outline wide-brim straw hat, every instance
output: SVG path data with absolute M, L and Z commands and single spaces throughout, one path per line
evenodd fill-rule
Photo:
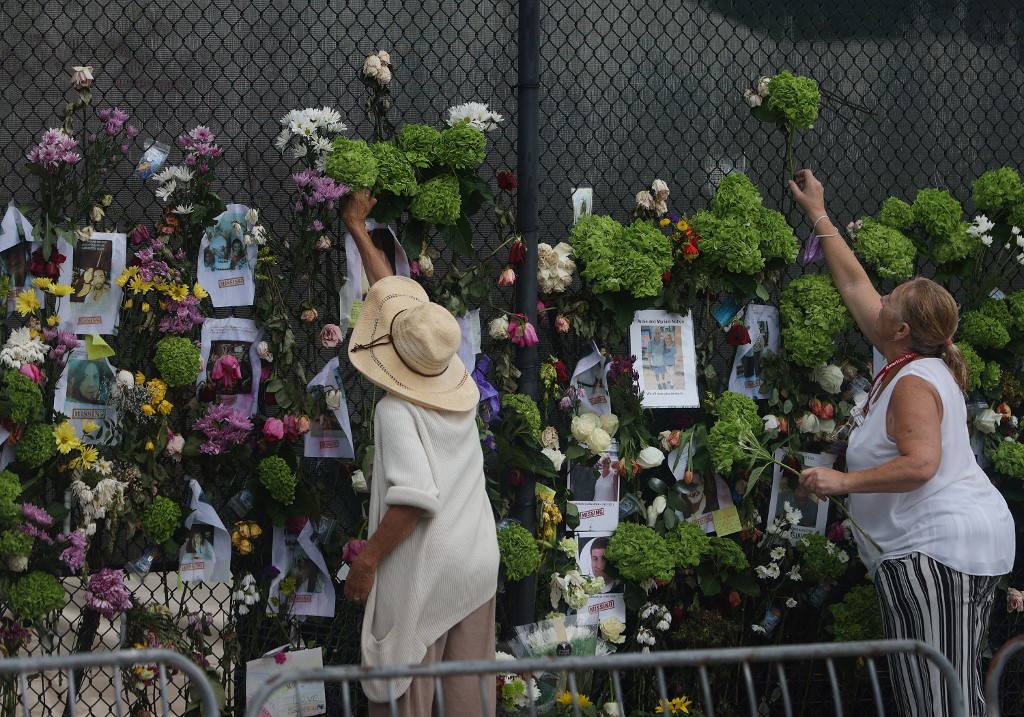
M 372 383 L 408 401 L 432 409 L 462 411 L 474 409 L 479 402 L 479 390 L 463 363 L 456 354 L 461 342 L 461 331 L 458 323 L 449 311 L 437 304 L 431 303 L 422 287 L 412 279 L 395 276 L 381 279 L 369 289 L 351 336 L 348 353 L 352 365 Z

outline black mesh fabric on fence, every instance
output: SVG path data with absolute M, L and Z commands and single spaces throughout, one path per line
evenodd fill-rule
M 796 145 L 797 165 L 811 166 L 826 182 L 833 209 L 842 223 L 875 210 L 887 195 L 910 199 L 921 186 L 949 188 L 963 201 L 971 181 L 985 170 L 1016 162 L 1024 129 L 1024 12 L 1014 0 L 896 0 L 695 0 L 639 3 L 626 0 L 550 0 L 541 10 L 541 242 L 564 241 L 572 221 L 571 192 L 575 187 L 593 187 L 595 212 L 623 219 L 633 207 L 633 195 L 659 177 L 671 187 L 670 207 L 686 215 L 707 205 L 719 178 L 734 170 L 746 171 L 770 205 L 785 211 L 801 235 L 806 229 L 783 199 L 786 136 L 752 119 L 741 94 L 759 78 L 786 69 L 817 79 L 825 97 L 820 118 Z M 322 0 L 13 1 L 0 6 L 0 201 L 32 202 L 34 185 L 25 168 L 25 154 L 45 128 L 59 125 L 72 65 L 97 66 L 96 104 L 124 107 L 148 137 L 167 142 L 197 124 L 209 125 L 228 152 L 219 175 L 221 197 L 258 207 L 275 232 L 287 233 L 291 162 L 271 145 L 287 110 L 328 105 L 340 110 L 351 136 L 371 136 L 357 73 L 367 52 L 387 48 L 395 62 L 392 120 L 440 124 L 448 107 L 466 101 L 484 102 L 506 119 L 490 136 L 484 179 L 492 183 L 497 170 L 516 167 L 516 2 L 330 2 Z M 125 166 L 109 214 L 120 231 L 156 220 L 162 210 L 152 191 Z M 176 605 L 189 599 L 225 624 L 228 591 L 166 590 L 162 576 L 152 589 L 152 601 Z M 357 644 L 349 631 L 306 625 L 301 630 L 339 662 L 357 659 Z M 314 296 L 329 319 L 337 320 L 336 283 L 290 284 L 291 306 Z M 315 329 L 300 323 L 292 322 L 313 375 L 329 357 L 318 348 Z M 350 530 L 362 520 L 355 496 L 345 487 L 334 492 L 333 513 Z M 359 421 L 372 398 L 349 371 L 345 377 L 353 419 Z M 479 253 L 495 246 L 497 231 L 490 216 L 479 215 L 475 234 Z M 244 621 L 230 639 L 250 657 L 261 652 L 263 635 L 246 634 Z M 308 462 L 309 472 L 334 486 L 338 468 L 330 461 Z M 97 643 L 117 645 L 118 626 L 103 622 Z M 352 609 L 339 598 L 340 624 L 355 625 Z M 725 345 L 715 362 L 721 376 L 732 360 Z M 1019 671 L 1008 677 L 1014 695 L 1021 689 Z M 332 266 L 343 267 L 342 251 L 335 246 Z M 105 686 L 98 684 L 95 711 L 101 708 Z M 1007 705 L 1005 714 L 1022 714 L 1018 705 Z M 67 617 L 60 627 L 69 635 L 73 624 Z M 133 162 L 141 151 L 141 141 L 130 151 Z M 228 693 L 236 709 L 244 700 Z M 507 288 L 499 299 L 511 307 Z

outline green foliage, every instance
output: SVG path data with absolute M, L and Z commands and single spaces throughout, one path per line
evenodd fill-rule
M 0 400 L 8 406 L 10 420 L 16 424 L 23 425 L 38 420 L 43 404 L 43 397 L 41 391 L 35 382 L 26 376 L 15 370 L 9 370 L 4 373 L 3 385 L 0 389 Z
M 812 128 L 818 114 L 821 98 L 817 82 L 811 78 L 793 75 L 786 70 L 772 77 L 768 86 L 768 107 L 784 115 L 787 123 L 799 129 L 806 130 Z
M 621 523 L 610 539 L 605 556 L 625 579 L 638 582 L 653 578 L 657 580 L 669 581 L 674 577 L 675 567 L 675 557 L 669 550 L 664 539 L 656 532 L 647 526 L 634 523 Z
M 170 388 L 175 388 L 195 385 L 200 369 L 200 350 L 193 342 L 186 338 L 173 336 L 166 336 L 157 343 L 154 358 L 154 364 L 163 379 Z
M 1024 290 L 1018 290 L 1008 295 L 1006 299 L 1006 305 L 1013 321 L 1014 327 L 1019 331 L 1024 331 Z
M 456 223 L 460 216 L 462 209 L 458 178 L 449 174 L 442 174 L 422 184 L 412 201 L 410 211 L 412 217 L 429 224 L 452 225 Z
M 709 536 L 709 550 L 707 554 L 708 559 L 712 562 L 717 570 L 724 570 L 738 573 L 749 568 L 749 561 L 739 544 L 733 540 L 716 536 Z
M 637 298 L 658 296 L 662 289 L 661 276 L 671 269 L 674 259 L 670 239 L 648 222 L 639 219 L 626 229 L 609 216 L 585 216 L 571 230 L 569 238 L 575 256 L 584 265 L 581 274 L 595 293 L 625 292 Z
M 974 253 L 981 245 L 979 238 L 973 236 L 967 231 L 971 225 L 965 222 L 960 222 L 953 231 L 951 235 L 938 239 L 933 242 L 931 249 L 932 255 L 938 263 L 943 264 L 962 260 Z
M 181 510 L 179 505 L 174 501 L 164 496 L 157 495 L 145 509 L 142 516 L 142 530 L 147 539 L 158 545 L 169 541 L 181 522 Z
M 806 578 L 827 583 L 834 583 L 845 573 L 849 559 L 848 554 L 823 535 L 815 533 L 810 533 L 797 540 L 796 549 L 800 553 L 802 562 L 801 571 Z
M 497 537 L 501 562 L 505 570 L 505 574 L 509 580 L 519 580 L 536 571 L 541 561 L 541 555 L 538 549 L 536 541 L 531 533 L 520 525 L 512 524 L 498 531 Z
M 986 365 L 981 375 L 981 387 L 984 391 L 991 392 L 995 391 L 1001 384 L 1002 380 L 1002 369 L 997 361 L 989 361 Z
M 962 211 L 961 204 L 947 190 L 929 189 L 921 189 L 914 201 L 912 208 L 916 222 L 920 224 L 927 233 L 935 237 L 943 238 L 952 236 L 961 221 Z
M 486 139 L 484 132 L 466 123 L 461 122 L 440 132 L 440 140 L 437 150 L 437 158 L 440 163 L 456 169 L 464 169 L 476 167 L 482 163 L 485 157 Z
M 833 630 L 836 642 L 842 642 L 873 640 L 880 640 L 884 638 L 881 616 L 876 589 L 872 583 L 866 583 L 857 586 L 845 595 L 841 602 L 829 607 L 834 619 Z
M 877 221 L 882 224 L 893 229 L 901 230 L 911 225 L 914 221 L 914 215 L 912 207 L 907 203 L 900 199 L 895 197 L 890 197 L 884 201 L 877 216 Z
M 7 590 L 6 598 L 11 612 L 21 619 L 31 621 L 41 620 L 51 613 L 64 607 L 65 603 L 65 595 L 63 587 L 55 576 L 37 571 L 28 574 L 14 581 Z
M 720 181 L 711 205 L 711 211 L 717 216 L 721 217 L 745 215 L 752 215 L 763 207 L 763 201 L 757 189 L 746 175 L 738 172 L 734 172 L 724 176 Z
M 971 345 L 961 340 L 955 344 L 961 353 L 968 370 L 968 393 L 979 389 L 982 383 L 982 379 L 985 369 L 985 362 L 974 349 Z
M 1011 440 L 1000 441 L 994 448 L 986 450 L 986 455 L 992 460 L 996 470 L 1005 475 L 1020 480 L 1024 480 L 1024 444 Z
M 1011 208 L 1007 218 L 1007 223 L 1012 226 L 1016 226 L 1019 228 L 1024 229 L 1024 201 L 1015 205 Z
M 0 533 L 0 556 L 8 556 L 21 557 L 29 555 L 34 543 L 34 538 L 18 530 L 6 530 Z
M 333 143 L 332 148 L 328 155 L 325 170 L 327 174 L 335 180 L 347 185 L 353 190 L 372 187 L 376 184 L 378 176 L 377 160 L 365 142 L 361 140 L 351 140 L 340 136 Z
M 269 456 L 261 460 L 257 467 L 257 475 L 260 482 L 268 491 L 273 498 L 284 505 L 289 505 L 293 502 L 297 485 L 297 478 L 285 460 L 278 456 Z
M 1017 170 L 1009 167 L 1004 167 L 999 169 L 986 172 L 974 182 L 972 190 L 972 201 L 979 210 L 996 213 L 1001 213 L 1024 201 L 1024 185 Z
M 513 412 L 523 424 L 527 433 L 535 442 L 539 442 L 541 437 L 541 418 L 537 403 L 527 395 L 515 393 L 505 393 L 500 400 L 502 409 Z
M 759 235 L 759 250 L 766 264 L 776 259 L 786 264 L 792 263 L 796 258 L 799 252 L 799 246 L 795 234 L 786 219 L 780 212 L 765 208 L 753 214 L 752 223 Z
M 967 311 L 962 315 L 959 328 L 962 339 L 973 346 L 983 349 L 996 349 L 1003 348 L 1010 340 L 1009 332 L 1000 320 L 981 310 Z
M 717 398 L 711 410 L 718 418 L 708 433 L 708 448 L 715 470 L 725 474 L 731 472 L 734 463 L 744 463 L 749 457 L 738 444 L 741 436 L 749 433 L 756 437 L 762 434 L 764 425 L 758 414 L 757 406 L 753 399 L 741 394 L 727 391 Z
M 383 191 L 402 196 L 411 196 L 415 194 L 417 185 L 414 166 L 409 162 L 406 155 L 391 142 L 377 142 L 370 146 L 370 150 L 377 162 L 378 168 L 378 175 L 374 191 Z
M 410 163 L 417 168 L 425 168 L 429 166 L 435 161 L 437 151 L 441 138 L 441 133 L 433 127 L 425 124 L 407 124 L 402 127 L 395 139 L 396 146 L 403 152 Z
M 0 526 L 9 526 L 18 522 L 21 514 L 20 505 L 15 502 L 22 492 L 21 484 L 17 475 L 8 470 L 0 470 Z
M 692 522 L 684 520 L 676 524 L 674 528 L 666 534 L 664 539 L 667 547 L 674 558 L 676 568 L 682 569 L 697 566 L 703 557 L 710 549 L 710 540 L 702 527 Z
M 783 345 L 790 360 L 806 368 L 814 368 L 828 361 L 835 351 L 834 334 L 844 331 L 852 325 L 852 317 L 846 308 L 831 277 L 827 275 L 809 274 L 794 279 L 783 291 L 780 298 L 780 313 L 783 325 L 782 332 Z
M 863 225 L 857 232 L 854 248 L 871 271 L 880 278 L 900 282 L 912 277 L 916 249 L 911 239 L 898 230 L 867 217 L 862 220 Z
M 49 423 L 34 423 L 27 427 L 21 439 L 15 447 L 15 455 L 17 459 L 32 468 L 40 468 L 55 455 L 57 451 L 53 428 Z

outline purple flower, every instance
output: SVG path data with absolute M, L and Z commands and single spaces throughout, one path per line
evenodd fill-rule
M 137 137 L 140 133 L 140 128 L 133 125 L 129 125 L 126 130 L 127 137 L 130 139 Z
M 189 132 L 189 136 L 197 142 L 202 143 L 211 143 L 216 135 L 207 127 L 200 125 Z
M 53 519 L 46 510 L 30 503 L 22 503 L 22 516 L 40 526 L 46 528 L 51 527 L 53 523 Z
M 86 548 L 86 538 L 85 533 L 81 530 L 76 530 L 66 536 L 62 535 L 57 538 L 58 542 L 62 544 L 69 543 L 69 546 L 60 554 L 59 558 L 68 568 L 73 573 L 77 573 L 82 567 L 84 563 Z
M 117 615 L 130 609 L 132 605 L 131 595 L 124 585 L 125 574 L 123 570 L 105 568 L 90 576 L 86 596 L 86 606 L 111 619 Z
M 28 536 L 39 540 L 48 545 L 53 545 L 53 540 L 45 531 L 33 524 L 29 523 L 24 523 L 18 526 L 19 531 Z

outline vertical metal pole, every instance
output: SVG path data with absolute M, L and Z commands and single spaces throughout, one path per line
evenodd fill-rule
M 526 261 L 517 283 L 517 312 L 522 313 L 536 326 L 537 320 L 537 252 L 539 225 L 540 134 L 539 128 L 540 52 L 540 0 L 521 0 L 519 4 L 518 33 L 518 129 L 517 148 L 518 200 L 517 219 L 526 249 Z M 536 576 L 531 575 L 515 584 L 512 595 L 512 618 L 515 626 L 534 622 L 534 600 Z M 517 488 L 513 514 L 529 531 L 535 532 L 536 524 L 535 475 L 525 475 L 522 485 Z M 538 351 L 536 346 L 517 349 L 516 363 L 521 373 L 518 391 L 538 400 Z

